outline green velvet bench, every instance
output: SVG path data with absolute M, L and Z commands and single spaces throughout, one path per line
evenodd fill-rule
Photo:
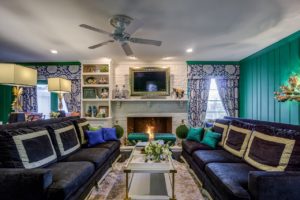
M 150 139 L 149 138 L 148 134 L 142 133 L 129 133 L 128 137 L 128 141 L 129 145 L 135 145 L 139 142 L 146 142 Z
M 171 146 L 175 145 L 176 141 L 176 135 L 171 133 L 156 133 L 154 139 L 157 140 L 163 140 L 165 144 L 169 144 L 167 145 Z

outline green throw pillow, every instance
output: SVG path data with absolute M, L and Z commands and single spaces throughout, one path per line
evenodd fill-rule
M 98 127 L 94 126 L 89 126 L 89 131 L 94 131 L 98 130 L 102 128 L 101 126 L 96 126 Z
M 218 146 L 217 145 L 220 141 L 222 137 L 222 135 L 218 133 L 210 131 L 206 131 L 206 132 L 202 141 L 201 142 L 201 143 L 206 145 L 214 149 Z
M 205 129 L 201 128 L 193 128 L 191 127 L 188 132 L 186 139 L 189 140 L 199 142 L 201 142 L 202 134 L 203 136 L 203 130 Z

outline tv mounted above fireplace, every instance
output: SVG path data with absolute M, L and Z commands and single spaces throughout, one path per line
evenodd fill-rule
M 170 69 L 168 68 L 150 67 L 146 67 L 144 68 L 130 68 L 130 80 L 131 96 L 166 96 L 170 95 Z

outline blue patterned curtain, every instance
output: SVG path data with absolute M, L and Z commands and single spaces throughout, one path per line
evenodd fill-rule
M 202 126 L 205 119 L 206 114 L 208 97 L 209 93 L 210 83 L 210 79 L 191 79 L 193 80 L 189 80 L 188 84 L 189 90 L 189 99 L 188 114 L 189 112 L 188 118 L 190 126 L 194 127 L 198 127 Z
M 24 112 L 38 112 L 37 97 L 37 91 L 36 87 L 23 87 L 23 93 L 22 97 L 23 99 L 23 103 L 22 107 Z
M 238 81 L 240 72 L 239 65 L 235 65 L 207 64 L 206 65 L 200 64 L 188 64 L 188 84 L 189 90 L 188 94 L 189 98 L 189 103 L 188 114 L 189 124 L 194 127 L 202 125 L 205 119 L 206 111 L 207 107 L 207 103 L 209 92 L 210 80 L 213 78 L 217 80 L 218 90 L 220 94 L 225 109 L 230 116 L 238 116 Z
M 81 101 L 81 65 L 80 64 L 76 65 L 62 65 L 40 66 L 33 66 L 31 67 L 37 69 L 38 73 L 38 80 L 47 80 L 48 78 L 59 77 L 65 78 L 72 81 L 72 86 L 71 93 L 64 96 L 65 101 L 67 105 L 68 109 L 69 112 L 76 111 L 80 111 L 81 104 L 80 99 Z M 38 108 L 37 107 L 37 103 L 36 88 L 35 91 L 28 89 L 27 88 L 24 92 L 23 99 L 23 107 L 24 111 L 31 112 L 37 112 Z
M 222 101 L 224 108 L 229 116 L 234 117 L 238 117 L 238 79 L 216 79 L 216 80 L 218 91 L 222 100 Z

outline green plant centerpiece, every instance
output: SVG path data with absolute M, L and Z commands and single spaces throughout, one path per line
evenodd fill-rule
M 145 155 L 146 153 L 145 160 L 147 162 L 149 160 L 156 162 L 160 162 L 161 160 L 165 160 L 171 155 L 171 151 L 169 149 L 169 145 L 165 144 L 162 144 L 157 141 L 153 141 L 146 145 L 145 150 Z

